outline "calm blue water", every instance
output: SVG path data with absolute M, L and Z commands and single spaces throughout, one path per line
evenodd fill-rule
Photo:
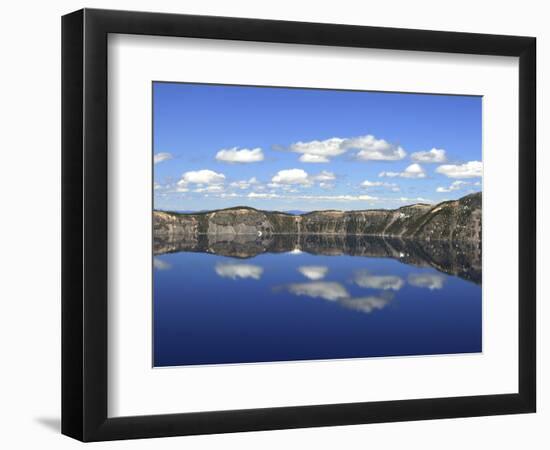
M 440 354 L 480 352 L 482 347 L 481 320 L 481 285 L 426 267 L 418 267 L 406 264 L 397 259 L 359 256 L 327 256 L 296 252 L 268 253 L 245 259 L 206 253 L 177 252 L 158 255 L 154 257 L 154 366 L 170 366 L 388 356 Z

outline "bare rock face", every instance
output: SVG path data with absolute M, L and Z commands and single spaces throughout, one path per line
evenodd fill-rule
M 201 235 L 242 236 L 246 235 L 265 236 L 290 234 L 303 235 L 364 235 L 409 238 L 424 240 L 441 240 L 481 242 L 482 200 L 481 193 L 475 193 L 454 201 L 443 202 L 437 205 L 419 204 L 407 206 L 394 210 L 336 211 L 317 211 L 297 216 L 285 213 L 262 211 L 247 207 L 240 207 L 201 213 L 186 214 L 155 211 L 153 217 L 154 237 Z
M 454 201 L 444 202 L 434 207 L 423 217 L 417 234 L 421 237 L 425 238 L 470 241 L 481 241 L 481 194 L 473 194 Z
M 153 220 L 153 231 L 155 236 L 169 236 L 192 235 L 199 233 L 199 219 L 194 215 L 188 215 L 176 214 L 159 211 L 154 211 Z
M 266 233 L 274 233 L 273 226 L 269 220 L 266 213 L 257 210 L 246 208 L 240 208 L 236 209 L 215 211 L 208 214 L 208 234 L 251 235 L 255 235 L 259 232 Z

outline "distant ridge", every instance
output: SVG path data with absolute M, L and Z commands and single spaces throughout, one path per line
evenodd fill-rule
M 286 210 L 285 213 L 293 215 L 302 215 L 307 213 L 307 211 L 299 210 Z
M 457 200 L 445 201 L 434 205 L 419 203 L 401 207 L 393 210 L 383 209 L 358 210 L 354 211 L 326 210 L 295 214 L 289 212 L 265 211 L 247 206 L 238 206 L 217 210 L 190 213 L 163 211 L 153 211 L 154 236 L 208 234 L 225 235 L 250 235 L 267 236 L 277 234 L 314 234 L 390 236 L 429 239 L 481 241 L 482 193 L 478 192 L 463 197 Z

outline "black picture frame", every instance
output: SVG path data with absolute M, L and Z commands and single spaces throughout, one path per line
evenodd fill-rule
M 447 32 L 234 18 L 84 9 L 62 17 L 62 433 L 83 441 L 93 441 L 354 424 L 535 412 L 536 402 L 536 38 L 528 37 Z M 108 265 L 107 228 L 107 37 L 109 33 L 168 36 L 350 47 L 511 56 L 519 57 L 519 289 L 517 293 L 519 312 L 519 392 L 505 394 L 289 407 L 107 418 L 108 383 L 107 378 L 107 269 Z

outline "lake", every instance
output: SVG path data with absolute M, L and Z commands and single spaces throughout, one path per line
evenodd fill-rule
M 272 236 L 264 239 L 254 236 L 204 236 L 167 241 L 155 239 L 153 251 L 154 299 L 154 367 L 263 362 L 467 353 L 482 352 L 482 334 L 481 251 L 475 244 L 449 242 L 420 242 L 383 238 L 348 236 Z

